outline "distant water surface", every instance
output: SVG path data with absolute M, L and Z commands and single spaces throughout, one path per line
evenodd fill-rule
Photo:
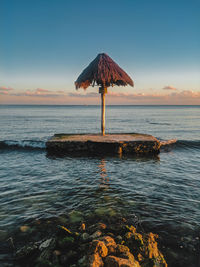
M 0 106 L 0 230 L 10 233 L 28 220 L 52 217 L 75 210 L 79 210 L 85 213 L 98 212 L 106 207 L 109 213 L 118 213 L 131 217 L 136 216 L 146 230 L 159 233 L 166 241 L 166 246 L 171 252 L 175 250 L 174 261 L 179 257 L 185 257 L 186 253 L 192 254 L 191 266 L 197 266 L 200 230 L 200 106 L 106 106 L 106 131 L 110 133 L 122 132 L 121 133 L 135 132 L 151 134 L 162 140 L 177 139 L 177 143 L 164 149 L 158 158 L 117 158 L 107 157 L 103 158 L 67 157 L 62 158 L 48 157 L 45 150 L 45 141 L 56 133 L 98 133 L 100 129 L 100 108 L 96 106 Z

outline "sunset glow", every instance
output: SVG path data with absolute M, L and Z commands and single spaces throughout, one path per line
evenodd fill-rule
M 108 90 L 109 94 L 106 100 L 108 104 L 155 105 L 200 105 L 200 65 L 199 8 L 199 1 L 181 1 L 181 7 L 179 1 L 169 1 L 165 3 L 155 0 L 144 4 L 140 1 L 101 1 L 101 5 L 98 5 L 98 13 L 94 12 L 93 1 L 79 1 L 78 6 L 72 1 L 59 0 L 59 5 L 54 1 L 9 1 L 2 0 L 1 28 L 0 71 L 1 75 L 0 84 L 0 104 L 56 104 L 60 105 L 79 104 L 99 104 L 98 87 L 90 88 L 85 93 L 81 90 L 76 93 L 74 82 L 83 69 L 95 58 L 98 53 L 105 52 L 129 74 L 135 84 L 134 88 L 115 87 Z M 105 13 L 105 7 L 107 16 L 102 20 L 100 14 Z

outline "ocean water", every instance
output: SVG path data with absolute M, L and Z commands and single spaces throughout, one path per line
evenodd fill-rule
M 162 140 L 178 139 L 174 145 L 164 146 L 158 158 L 128 158 L 108 157 L 52 157 L 47 154 L 45 148 L 45 142 L 56 133 L 98 133 L 100 129 L 100 107 L 96 106 L 0 106 L 0 246 L 0 251 L 4 241 L 4 236 L 8 237 L 19 227 L 28 221 L 44 218 L 49 218 L 76 210 L 88 214 L 92 213 L 119 214 L 132 218 L 135 223 L 139 223 L 144 230 L 154 232 L 160 235 L 169 266 L 200 266 L 200 247 L 199 243 L 200 235 L 200 106 L 106 106 L 106 132 L 111 133 L 120 132 L 124 133 L 133 132 L 151 134 Z M 0 257 L 0 263 L 6 260 Z

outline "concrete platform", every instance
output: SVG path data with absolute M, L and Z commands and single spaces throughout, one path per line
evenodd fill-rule
M 133 133 L 119 134 L 107 134 L 103 136 L 99 134 L 55 134 L 51 139 L 46 142 L 47 152 L 55 154 L 80 155 L 84 154 L 95 155 L 114 155 L 118 154 L 123 155 L 156 155 L 160 153 L 160 144 L 159 140 L 154 137 L 150 135 Z

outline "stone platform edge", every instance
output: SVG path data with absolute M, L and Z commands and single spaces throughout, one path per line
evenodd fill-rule
M 104 137 L 99 134 L 62 134 L 56 134 L 46 142 L 46 147 L 48 152 L 52 154 L 80 155 L 156 155 L 160 153 L 160 141 L 153 136 L 148 134 L 128 133 L 118 133 L 106 134 Z

